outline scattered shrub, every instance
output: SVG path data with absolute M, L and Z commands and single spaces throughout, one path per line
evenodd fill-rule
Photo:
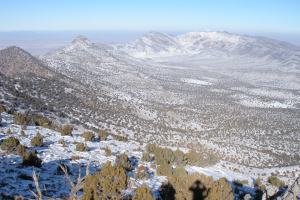
M 194 150 L 192 150 L 185 154 L 185 153 L 178 149 L 176 151 L 172 151 L 171 149 L 158 146 L 154 144 L 148 144 L 146 148 L 149 154 L 150 153 L 154 154 L 154 158 L 157 165 L 159 165 L 165 163 L 170 164 L 174 164 L 178 166 L 184 166 L 188 164 L 191 165 L 200 165 L 209 162 L 209 163 L 213 163 L 215 162 L 217 158 L 215 155 L 211 155 L 208 157 L 204 158 L 201 154 Z
M 26 137 L 26 134 L 24 130 L 21 130 L 21 135 L 22 137 Z
M 146 167 L 142 165 L 143 166 L 139 166 L 136 173 L 136 178 L 139 179 L 148 179 L 150 176 L 148 172 Z
M 24 145 L 20 144 L 19 144 L 16 149 L 16 153 L 21 156 L 24 156 L 26 152 L 26 147 Z
M 62 126 L 60 131 L 62 136 L 71 136 L 72 135 L 73 127 L 70 125 L 66 125 Z
M 284 181 L 281 180 L 277 177 L 273 175 L 269 177 L 268 178 L 268 182 L 272 185 L 276 187 L 284 187 L 285 185 Z
M 81 143 L 77 143 L 76 146 L 76 151 L 82 151 L 80 152 L 88 151 L 88 148 L 85 144 Z
M 9 128 L 6 133 L 7 134 L 9 135 L 13 133 L 12 132 L 10 128 Z
M 108 135 L 108 133 L 104 132 L 106 131 L 101 130 L 98 132 L 98 136 L 101 142 L 102 141 L 103 141 L 107 139 Z
M 121 192 L 125 189 L 127 188 L 127 178 L 125 169 L 119 166 L 112 166 L 110 162 L 109 162 L 102 167 L 101 171 L 100 171 L 93 175 L 88 175 L 85 180 L 83 190 L 83 195 L 82 200 L 107 199 L 122 199 L 121 196 Z
M 19 140 L 17 138 L 13 137 L 9 137 L 9 138 L 4 139 L 1 145 L 1 149 L 7 152 L 11 153 L 15 153 L 17 149 L 17 148 L 20 144 Z
M 266 189 L 266 187 L 262 182 L 260 178 L 257 178 L 254 183 L 254 185 L 257 189 L 261 191 L 265 191 Z
M 93 133 L 91 132 L 84 132 L 83 135 L 82 135 L 86 142 L 87 141 L 94 141 L 95 137 Z
M 184 167 L 177 167 L 173 169 L 172 172 L 173 176 L 182 177 L 186 176 L 187 175 L 188 175 Z
M 202 174 L 195 173 L 191 175 L 188 175 L 183 168 L 179 169 L 178 170 L 174 169 L 172 175 L 168 176 L 168 183 L 162 185 L 160 190 L 160 194 L 163 200 L 174 199 L 197 199 L 220 200 L 218 199 L 226 200 L 230 200 L 234 199 L 233 192 L 231 186 L 226 179 L 219 179 L 218 181 L 214 181 L 212 177 L 206 176 Z
M 234 199 L 234 193 L 233 193 L 231 185 L 228 182 L 226 178 L 222 178 L 214 182 L 213 184 L 210 188 L 207 198 L 209 200 L 222 199 L 226 200 L 230 200 Z
M 124 136 L 112 134 L 109 135 L 112 135 L 115 140 L 126 142 L 128 141 L 128 138 Z
M 144 152 L 142 158 L 143 161 L 150 162 L 153 160 L 150 154 L 146 152 Z
M 34 147 L 39 147 L 43 146 L 43 138 L 38 132 L 37 135 L 31 139 L 31 145 Z
M 46 117 L 38 115 L 33 115 L 31 118 L 32 121 L 34 125 L 39 126 L 46 128 L 53 129 L 53 122 L 51 120 Z
M 81 157 L 76 155 L 72 155 L 71 157 L 71 161 L 72 159 L 73 161 L 81 159 Z
M 26 152 L 23 157 L 23 165 L 28 166 L 42 167 L 41 166 L 42 160 L 39 158 L 38 157 L 36 153 L 36 151 L 32 151 L 30 152 Z
M 116 158 L 115 165 L 118 166 L 122 167 L 123 168 L 127 171 L 128 171 L 132 170 L 132 166 L 128 157 L 126 154 L 120 154 L 122 155 L 118 155 Z
M 7 111 L 6 107 L 4 105 L 0 105 L 0 113 L 5 112 Z
M 141 187 L 137 188 L 133 197 L 133 200 L 154 200 L 154 199 L 150 190 L 146 185 L 142 185 Z
M 156 171 L 158 175 L 163 176 L 171 176 L 173 172 L 173 171 L 172 167 L 168 164 L 167 163 L 163 163 L 159 165 L 158 166 Z
M 14 123 L 21 125 L 27 125 L 29 124 L 31 119 L 28 115 L 16 112 L 13 114 L 13 117 Z
M 57 142 L 60 144 L 62 144 L 63 148 L 64 146 L 65 148 L 66 144 L 65 140 L 61 139 Z
M 112 154 L 112 152 L 110 148 L 108 147 L 107 147 L 103 150 L 105 150 L 106 156 L 111 156 Z

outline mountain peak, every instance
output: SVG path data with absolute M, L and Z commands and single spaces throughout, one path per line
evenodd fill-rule
M 35 74 L 41 77 L 52 77 L 52 72 L 39 60 L 26 51 L 21 48 L 15 46 L 11 46 L 2 50 L 0 50 L 0 69 L 1 73 L 7 76 L 12 77 L 16 77 L 14 76 L 19 75 L 23 76 L 27 74 Z
M 72 44 L 80 44 L 89 45 L 93 45 L 93 44 L 87 37 L 80 35 L 78 36 L 74 39 L 73 38 Z

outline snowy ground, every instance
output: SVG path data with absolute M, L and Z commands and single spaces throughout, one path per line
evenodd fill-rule
M 150 172 L 150 178 L 142 180 L 136 179 L 134 175 L 136 168 L 129 175 L 132 189 L 146 183 L 151 189 L 154 195 L 158 196 L 158 190 L 162 183 L 166 181 L 166 177 L 156 175 L 155 170 L 152 163 L 141 161 L 142 154 L 146 145 L 132 141 L 124 142 L 114 140 L 111 136 L 105 141 L 85 142 L 81 134 L 87 130 L 80 126 L 76 126 L 73 132 L 73 136 L 63 136 L 58 132 L 48 129 L 35 126 L 28 126 L 25 130 L 26 137 L 21 136 L 21 126 L 13 124 L 11 115 L 2 112 L 3 122 L 4 126 L 0 127 L 0 140 L 12 136 L 19 139 L 22 144 L 32 149 L 37 150 L 39 156 L 43 162 L 41 168 L 29 167 L 21 166 L 22 160 L 19 156 L 6 154 L 0 150 L 1 161 L 0 164 L 0 175 L 1 179 L 0 184 L 0 193 L 7 195 L 12 195 L 17 194 L 25 196 L 27 198 L 32 196 L 31 191 L 35 191 L 34 185 L 31 178 L 34 170 L 38 174 L 40 184 L 42 189 L 46 189 L 46 195 L 53 197 L 59 197 L 66 196 L 69 191 L 69 186 L 65 176 L 57 171 L 60 164 L 65 164 L 69 167 L 72 178 L 78 177 L 79 171 L 83 176 L 86 170 L 86 166 L 89 165 L 89 170 L 92 174 L 99 169 L 105 163 L 109 161 L 114 162 L 115 156 L 122 153 L 126 153 L 132 159 L 138 161 L 136 166 L 143 165 L 147 167 Z M 186 166 L 186 170 L 190 173 L 196 172 L 211 176 L 215 179 L 226 177 L 229 181 L 240 180 L 247 180 L 249 186 L 253 186 L 253 181 L 258 177 L 263 178 L 264 182 L 271 173 L 279 172 L 279 177 L 283 179 L 288 183 L 292 182 L 299 173 L 300 166 L 280 168 L 261 169 L 239 165 L 222 161 L 215 165 L 205 168 L 194 166 Z M 30 140 L 39 132 L 44 138 L 44 147 L 31 147 Z M 85 152 L 76 151 L 74 142 L 83 142 L 88 146 L 89 151 Z M 107 156 L 105 152 L 104 148 L 109 148 L 112 152 L 112 156 Z M 61 145 L 59 140 L 65 140 L 66 146 Z M 9 128 L 13 133 L 10 135 L 5 134 Z M 72 160 L 72 156 L 77 156 L 81 159 Z M 186 148 L 181 148 L 182 151 L 187 152 Z M 175 146 L 171 149 L 176 150 Z

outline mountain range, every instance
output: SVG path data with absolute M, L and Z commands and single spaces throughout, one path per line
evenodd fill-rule
M 36 58 L 18 47 L 10 47 L 0 51 L 1 87 L 7 92 L 13 91 L 21 97 L 26 96 L 26 103 L 38 102 L 36 106 L 43 110 L 48 109 L 63 113 L 74 120 L 85 125 L 103 129 L 121 135 L 126 135 L 132 140 L 157 143 L 172 146 L 193 147 L 197 150 L 217 153 L 226 160 L 251 166 L 277 166 L 296 163 L 294 157 L 300 150 L 294 134 L 299 130 L 300 81 L 299 74 L 299 47 L 271 39 L 233 34 L 224 32 L 192 32 L 177 36 L 173 36 L 163 33 L 151 32 L 136 40 L 125 44 L 110 45 L 93 43 L 83 36 L 77 37 L 69 44 L 59 49 Z M 275 141 L 282 141 L 279 145 Z M 288 156 L 283 152 L 289 152 Z

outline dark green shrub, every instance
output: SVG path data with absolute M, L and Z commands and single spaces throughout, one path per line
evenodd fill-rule
M 133 197 L 133 200 L 154 200 L 154 199 L 150 190 L 146 185 L 142 185 L 141 187 L 137 188 Z
M 281 180 L 277 177 L 273 175 L 269 177 L 268 178 L 268 182 L 272 185 L 276 187 L 284 187 L 285 185 L 284 181 Z
M 38 133 L 36 136 L 31 139 L 31 145 L 34 147 L 39 147 L 43 146 L 43 137 Z
M 104 132 L 106 131 L 101 130 L 98 132 L 98 136 L 100 140 L 101 141 L 105 141 L 107 139 L 108 135 L 108 133 Z
M 19 140 L 17 138 L 13 137 L 9 137 L 9 138 L 4 139 L 1 145 L 1 149 L 7 152 L 11 153 L 15 153 L 17 149 L 17 148 L 20 144 Z
M 94 141 L 95 137 L 93 133 L 91 132 L 84 132 L 82 136 L 85 140 L 86 141 Z
M 81 143 L 77 143 L 76 146 L 76 151 L 82 151 L 80 152 L 88 151 L 88 148 L 85 144 Z
M 62 136 L 71 136 L 72 135 L 73 127 L 70 125 L 66 125 L 62 126 L 60 131 Z
M 128 157 L 126 154 L 120 154 L 122 155 L 118 155 L 116 158 L 115 165 L 118 166 L 122 167 L 123 168 L 127 171 L 128 171 L 132 170 L 132 166 Z
M 86 200 L 107 199 L 122 199 L 122 195 L 121 192 L 127 188 L 127 178 L 125 169 L 119 166 L 112 166 L 110 162 L 101 167 L 101 171 L 100 171 L 93 175 L 88 175 L 85 180 L 83 190 L 83 195 L 82 200 Z
M 23 165 L 26 166 L 30 166 L 41 167 L 42 160 L 39 158 L 38 157 L 35 151 L 30 151 L 32 152 L 26 152 L 23 157 Z

